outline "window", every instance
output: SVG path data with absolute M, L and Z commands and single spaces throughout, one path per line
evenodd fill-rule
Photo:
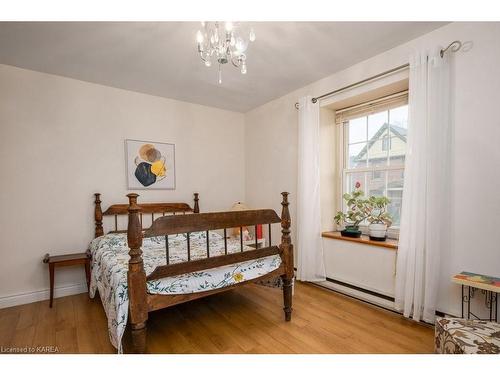
M 336 112 L 337 123 L 343 127 L 342 168 L 342 194 L 353 190 L 358 182 L 367 196 L 373 195 L 377 196 L 386 195 L 391 201 L 388 210 L 393 218 L 393 228 L 399 229 L 403 185 L 406 148 L 408 115 L 407 92 L 402 93 L 379 99 L 369 104 L 360 105 Z
M 382 142 L 382 150 L 385 151 L 389 150 L 391 147 L 391 138 L 387 136 L 384 136 Z

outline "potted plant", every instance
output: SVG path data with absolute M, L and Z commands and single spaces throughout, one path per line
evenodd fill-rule
M 368 199 L 369 213 L 367 219 L 369 222 L 369 236 L 371 240 L 378 241 L 386 241 L 387 228 L 392 225 L 392 219 L 391 215 L 387 211 L 387 206 L 390 202 L 390 199 L 384 196 L 377 197 L 372 196 Z
M 356 181 L 355 189 L 350 193 L 345 193 L 343 196 L 347 206 L 347 212 L 338 211 L 334 218 L 335 222 L 339 225 L 344 225 L 344 229 L 341 231 L 341 235 L 347 237 L 359 238 L 362 232 L 359 229 L 359 224 L 367 218 L 370 212 L 369 200 L 364 198 L 364 192 L 360 188 L 361 184 Z

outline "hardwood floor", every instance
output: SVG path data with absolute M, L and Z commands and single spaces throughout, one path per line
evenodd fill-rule
M 291 322 L 284 322 L 281 290 L 252 285 L 171 308 L 150 313 L 148 324 L 148 342 L 147 351 L 151 353 L 433 353 L 433 328 L 408 320 L 399 315 L 306 283 L 296 283 L 294 299 L 294 310 Z M 50 310 L 48 300 L 0 310 L 0 347 L 25 347 L 50 346 L 57 347 L 59 353 L 116 353 L 108 338 L 106 317 L 99 299 L 90 300 L 85 293 L 54 300 L 54 308 Z M 128 329 L 123 340 L 126 349 L 129 345 L 130 339 Z

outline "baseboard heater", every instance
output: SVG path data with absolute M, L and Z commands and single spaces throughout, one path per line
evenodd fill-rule
M 360 287 L 341 281 L 327 277 L 326 276 L 326 281 L 327 281 L 355 290 L 383 299 L 393 302 L 396 300 L 392 297 L 388 296 Z M 296 272 L 298 268 L 294 267 L 294 271 Z
M 326 281 L 346 287 L 355 290 L 383 299 L 393 302 L 396 300 L 393 297 L 387 296 L 370 290 L 360 287 L 344 282 L 330 278 L 326 277 Z M 442 312 L 437 309 L 435 313 L 437 317 L 444 317 L 448 316 L 455 317 L 454 315 Z M 387 310 L 397 313 L 401 315 L 403 314 L 394 310 L 390 310 L 384 307 L 381 307 Z M 363 301 L 372 304 L 374 304 L 367 301 Z M 425 322 L 421 322 L 425 324 L 430 324 Z M 355 298 L 358 299 L 360 298 Z
M 341 281 L 327 277 L 326 276 L 326 281 L 343 286 L 348 288 L 368 294 L 379 298 L 393 302 L 395 301 L 393 297 L 387 296 L 383 294 L 376 292 L 357 286 Z

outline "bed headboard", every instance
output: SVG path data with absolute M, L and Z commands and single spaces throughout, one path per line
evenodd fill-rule
M 152 222 L 154 222 L 155 214 L 162 216 L 191 213 L 199 213 L 199 193 L 194 193 L 194 205 L 192 209 L 188 203 L 143 203 L 139 205 L 140 209 L 140 214 L 141 228 L 142 226 L 142 219 L 144 214 L 150 214 Z M 128 215 L 128 210 L 129 204 L 114 204 L 110 206 L 103 212 L 101 206 L 100 193 L 94 193 L 95 198 L 94 202 L 95 206 L 94 212 L 95 226 L 95 238 L 104 235 L 103 222 L 103 216 L 114 216 L 115 222 L 114 229 L 108 233 L 123 233 L 128 231 L 126 230 L 119 230 L 118 225 L 118 216 Z

